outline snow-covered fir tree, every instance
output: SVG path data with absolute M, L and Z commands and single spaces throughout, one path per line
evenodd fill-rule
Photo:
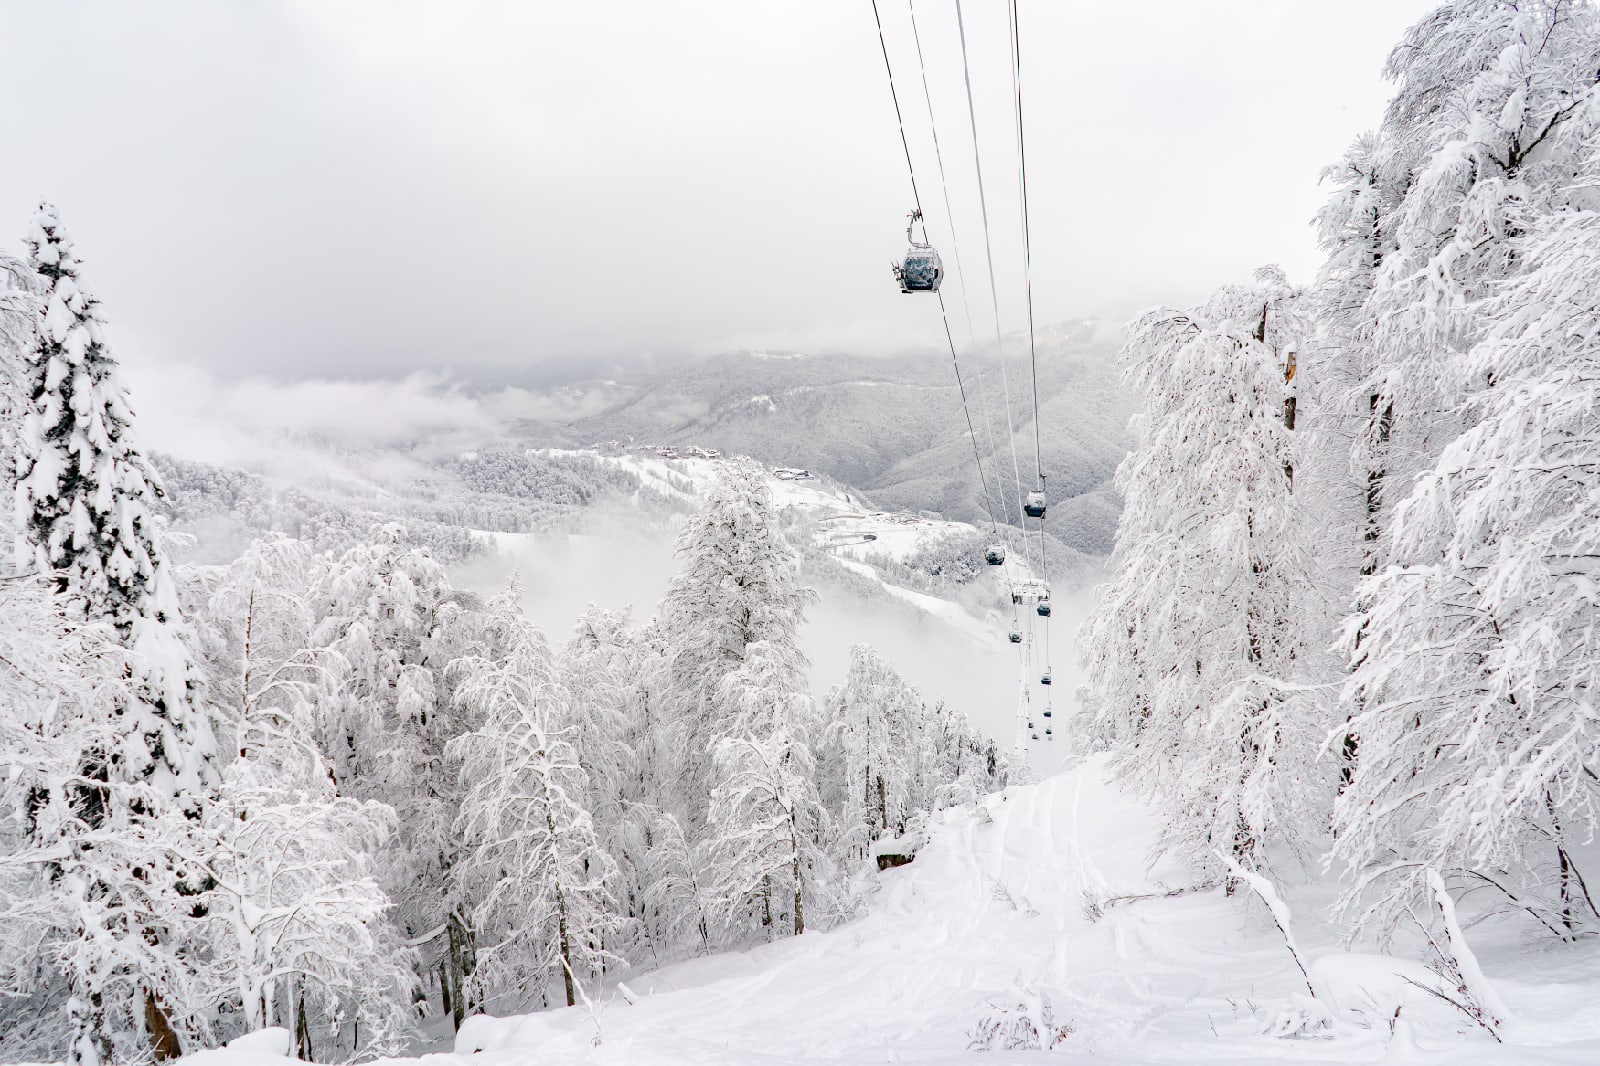
M 40 314 L 21 368 L 25 397 L 13 440 L 18 570 L 47 576 L 81 617 L 110 624 L 128 651 L 129 689 L 101 726 L 72 734 L 92 745 L 77 751 L 79 773 L 101 785 L 87 788 L 73 810 L 89 831 L 111 830 L 116 843 L 100 842 L 93 865 L 101 879 L 58 878 L 56 890 L 75 894 L 88 911 L 118 910 L 112 925 L 82 922 L 74 954 L 86 958 L 72 969 L 75 1060 L 105 1056 L 126 1033 L 144 1030 L 157 1057 L 171 1057 L 179 1048 L 170 1009 L 177 968 L 188 965 L 171 916 L 182 909 L 172 896 L 199 888 L 174 871 L 177 851 L 202 855 L 207 844 L 194 835 L 217 781 L 215 738 L 208 710 L 196 697 L 196 682 L 173 581 L 157 544 L 155 505 L 161 491 L 134 440 L 131 412 L 110 355 L 98 302 L 83 280 L 82 265 L 53 207 L 44 203 L 35 216 L 26 239 Z M 172 964 L 141 970 L 136 960 L 163 949 Z M 114 870 L 106 864 L 120 854 L 127 867 Z
M 1294 840 L 1303 827 L 1296 817 L 1317 800 L 1315 754 L 1323 729 L 1316 706 L 1296 691 L 1307 642 L 1299 621 L 1312 564 L 1304 549 L 1307 519 L 1295 504 L 1295 405 L 1287 379 L 1310 331 L 1302 294 L 1269 267 L 1251 285 L 1223 288 L 1194 312 L 1156 311 L 1137 322 L 1122 352 L 1127 382 L 1144 402 L 1137 446 L 1117 472 L 1126 501 L 1113 558 L 1113 581 L 1101 590 L 1085 634 L 1088 681 L 1082 725 L 1096 743 L 1119 753 L 1120 774 L 1161 808 L 1169 819 L 1165 841 L 1203 867 L 1214 867 L 1218 850 L 1247 866 L 1261 865 L 1273 840 Z

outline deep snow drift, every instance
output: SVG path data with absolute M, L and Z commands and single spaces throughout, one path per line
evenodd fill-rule
M 1195 882 L 1183 866 L 1148 859 L 1155 828 L 1151 814 L 1106 781 L 1106 762 L 1095 758 L 1065 774 L 989 797 L 981 807 L 946 811 L 913 864 L 884 872 L 866 916 L 836 928 L 740 952 L 692 960 L 594 992 L 594 1005 L 501 1019 L 471 1018 L 450 1051 L 422 1056 L 428 1064 L 686 1064 L 948 1062 L 1040 1062 L 1043 1051 L 970 1051 L 971 1032 L 992 1007 L 1043 994 L 1070 1033 L 1055 1057 L 1119 1064 L 1281 1062 L 1590 1063 L 1600 1060 L 1600 956 L 1592 944 L 1552 945 L 1535 952 L 1497 951 L 1494 930 L 1479 927 L 1480 957 L 1512 1012 L 1503 1047 L 1413 984 L 1433 980 L 1418 962 L 1343 952 L 1322 916 L 1325 900 L 1313 891 L 1288 892 L 1297 937 L 1327 1008 L 1318 1008 L 1264 908 L 1242 888 L 1231 899 L 1218 887 L 1166 896 Z M 248 1047 L 196 1054 L 193 1066 L 262 1066 L 283 1061 L 270 1034 L 257 1034 Z

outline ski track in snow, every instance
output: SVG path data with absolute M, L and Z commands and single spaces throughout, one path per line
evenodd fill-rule
M 1174 897 L 1109 905 L 1092 921 L 1085 899 L 1151 893 L 1194 884 L 1193 872 L 1167 860 L 1150 861 L 1157 828 L 1151 813 L 1107 782 L 1107 762 L 1099 757 L 1055 777 L 988 797 L 980 807 L 944 811 L 914 863 L 884 872 L 865 916 L 831 929 L 628 977 L 632 1005 L 613 990 L 595 990 L 602 1040 L 596 1045 L 596 1022 L 582 1006 L 513 1017 L 470 1019 L 451 1050 L 386 1061 L 424 1066 L 794 1066 L 819 1063 L 1013 1064 L 1046 1061 L 1038 1051 L 968 1051 L 969 1033 L 989 1002 L 1016 990 L 1045 992 L 1073 1034 L 1048 1060 L 1131 1066 L 1136 1063 L 1297 1063 L 1572 1064 L 1600 1062 L 1600 953 L 1584 944 L 1562 957 L 1513 952 L 1485 963 L 1517 1017 L 1501 1047 L 1397 976 L 1426 974 L 1417 962 L 1344 952 L 1334 944 L 1325 923 L 1296 917 L 1296 934 L 1341 1007 L 1367 1003 L 1365 1024 L 1345 1009 L 1329 1035 L 1283 1039 L 1263 1034 L 1269 1024 L 1303 1001 L 1304 986 L 1276 932 L 1244 892 L 1230 899 L 1218 887 Z M 192 1055 L 193 1066 L 272 1066 L 285 1062 L 254 1037 L 247 1047 Z M 1391 1041 L 1386 1020 L 1401 1002 L 1411 1030 Z

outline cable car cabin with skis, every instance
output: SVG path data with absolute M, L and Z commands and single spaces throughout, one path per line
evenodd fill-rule
M 919 209 L 911 213 L 907 228 L 908 249 L 901 263 L 892 266 L 893 274 L 899 282 L 902 294 L 918 292 L 938 292 L 943 277 L 942 261 L 937 251 L 925 240 L 920 242 L 915 239 L 914 226 L 923 217 Z

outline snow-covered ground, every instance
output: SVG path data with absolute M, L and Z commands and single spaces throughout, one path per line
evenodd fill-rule
M 1344 952 L 1335 942 L 1315 892 L 1288 893 L 1295 933 L 1322 991 L 1325 1010 L 1312 1002 L 1281 936 L 1243 889 L 1231 899 L 1218 887 L 1166 897 L 1161 894 L 1196 883 L 1191 872 L 1172 862 L 1149 862 L 1156 828 L 1151 814 L 1107 782 L 1105 763 L 1095 759 L 1059 776 L 989 797 L 980 808 L 946 811 L 913 864 L 884 872 L 867 915 L 841 926 L 741 952 L 691 960 L 595 993 L 593 1008 L 560 1009 L 515 1018 L 472 1018 L 449 1050 L 421 1056 L 427 1066 L 555 1066 L 559 1064 L 723 1064 L 1012 1063 L 1041 1061 L 1041 1051 L 970 1050 L 971 1032 L 995 1006 L 1044 996 L 1070 1034 L 1054 1053 L 1058 1060 L 1104 1063 L 1600 1063 L 1600 951 L 1591 943 L 1496 953 L 1493 932 L 1484 937 L 1483 965 L 1512 1010 L 1503 1046 L 1403 979 L 1432 980 L 1417 962 Z M 195 1055 L 194 1066 L 263 1066 L 284 1060 L 262 1053 L 260 1036 L 252 1049 Z

